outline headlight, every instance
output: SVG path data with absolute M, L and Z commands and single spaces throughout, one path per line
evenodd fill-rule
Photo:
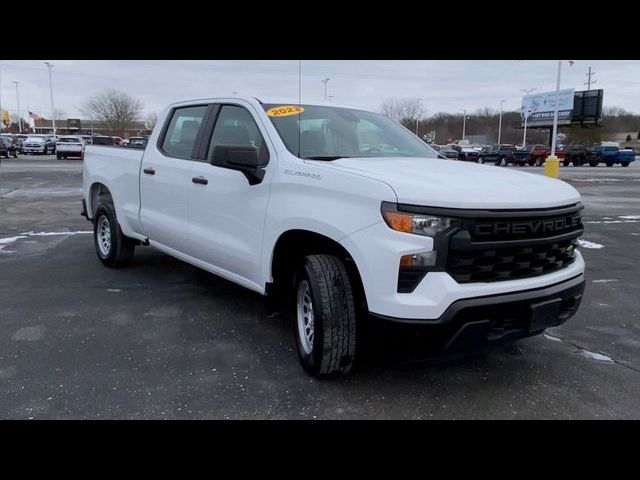
M 394 230 L 407 233 L 411 233 L 431 237 L 435 237 L 439 232 L 443 232 L 458 225 L 458 220 L 453 218 L 404 212 L 399 211 L 391 204 L 384 202 L 381 211 L 384 219 L 388 226 Z

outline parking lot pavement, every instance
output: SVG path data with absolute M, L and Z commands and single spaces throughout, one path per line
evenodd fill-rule
M 262 297 L 147 247 L 138 248 L 131 266 L 117 271 L 102 267 L 94 253 L 90 224 L 80 217 L 81 161 L 23 157 L 0 165 L 0 418 L 468 418 L 640 418 L 640 320 L 638 316 L 640 244 L 640 167 L 561 168 L 561 177 L 581 191 L 586 206 L 583 254 L 587 263 L 587 286 L 579 315 L 542 335 L 469 356 L 430 358 L 423 354 L 413 332 L 385 336 L 370 332 L 362 360 L 349 378 L 319 381 L 308 377 L 298 364 L 291 327 L 284 318 L 265 316 Z M 542 168 L 520 168 L 541 175 Z

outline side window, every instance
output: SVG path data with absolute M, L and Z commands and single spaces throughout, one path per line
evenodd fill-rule
M 165 133 L 161 149 L 167 156 L 186 159 L 191 158 L 197 135 L 208 106 L 194 106 L 175 109 Z
M 242 107 L 230 105 L 223 105 L 220 110 L 210 142 L 207 155 L 207 159 L 211 161 L 213 157 L 214 148 L 219 145 L 227 145 L 251 147 L 256 149 L 262 158 L 268 157 L 268 152 L 264 140 L 256 123 L 249 111 Z

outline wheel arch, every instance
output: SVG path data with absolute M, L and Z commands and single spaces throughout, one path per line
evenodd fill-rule
M 113 198 L 111 192 L 107 186 L 103 182 L 95 181 L 91 186 L 89 192 L 89 205 L 87 206 L 88 210 L 87 214 L 89 218 L 93 218 L 98 202 L 99 197 L 108 197 L 113 205 Z
M 323 234 L 303 229 L 291 229 L 280 234 L 273 247 L 269 267 L 271 282 L 267 284 L 266 292 L 268 296 L 274 297 L 278 300 L 283 301 L 282 295 L 287 293 L 294 286 L 295 274 L 300 261 L 307 255 L 318 254 L 328 254 L 337 256 L 344 262 L 351 281 L 357 307 L 366 309 L 366 297 L 360 271 L 352 254 L 338 241 Z

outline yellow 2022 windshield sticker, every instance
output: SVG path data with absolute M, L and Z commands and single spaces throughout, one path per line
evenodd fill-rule
M 292 105 L 284 105 L 282 106 L 278 106 L 270 108 L 266 112 L 268 116 L 273 117 L 279 117 L 295 115 L 304 112 L 304 108 L 300 106 Z

